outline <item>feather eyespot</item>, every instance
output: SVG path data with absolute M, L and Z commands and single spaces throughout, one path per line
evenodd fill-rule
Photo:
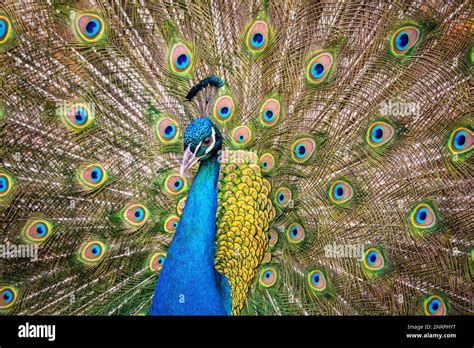
M 381 270 L 384 266 L 384 258 L 382 254 L 378 249 L 374 248 L 369 248 L 369 249 L 365 251 L 363 262 L 365 268 L 371 271 L 376 271 Z
M 275 125 L 278 122 L 280 114 L 280 102 L 276 99 L 271 98 L 266 101 L 265 102 L 262 106 L 260 110 L 260 120 L 263 126 L 267 126 L 267 127 Z
M 174 120 L 168 117 L 164 117 L 159 120 L 157 124 L 157 131 L 158 137 L 161 142 L 169 144 L 175 142 L 178 138 L 179 132 L 179 128 L 178 123 Z
M 277 278 L 277 270 L 272 267 L 268 268 L 265 268 L 261 271 L 259 279 L 261 285 L 265 287 L 271 287 L 276 284 Z
M 344 204 L 348 202 L 352 199 L 354 194 L 352 186 L 347 182 L 343 180 L 335 180 L 331 185 L 329 189 L 329 196 L 332 202 L 336 204 L 336 205 L 340 205 Z
M 446 315 L 446 305 L 444 301 L 440 296 L 434 295 L 425 299 L 424 304 L 424 311 L 426 315 L 431 316 L 442 316 Z
M 214 116 L 218 121 L 223 122 L 227 121 L 233 116 L 234 112 L 234 103 L 233 99 L 229 96 L 225 95 L 220 97 L 219 97 L 214 104 L 213 113 Z
M 104 37 L 105 31 L 105 25 L 104 21 L 100 16 L 93 14 L 84 14 L 76 17 L 76 30 L 80 38 L 87 43 L 94 43 L 100 40 Z
M 308 82 L 312 84 L 319 84 L 325 80 L 332 69 L 334 59 L 331 53 L 327 52 L 323 52 L 318 54 L 313 58 L 310 61 L 307 67 L 306 77 Z
M 268 242 L 270 247 L 272 247 L 276 245 L 278 241 L 278 234 L 274 231 L 270 231 L 268 234 Z
M 0 289 L 0 309 L 5 309 L 11 307 L 16 302 L 17 298 L 17 290 L 12 287 L 3 287 L 1 288 Z
M 273 155 L 269 153 L 266 153 L 261 156 L 259 161 L 261 170 L 265 173 L 267 173 L 271 171 L 274 168 L 275 164 L 275 159 Z
M 274 201 L 276 205 L 280 207 L 280 208 L 284 208 L 288 206 L 290 203 L 292 199 L 292 194 L 291 190 L 285 187 L 280 187 L 276 192 Z
M 186 178 L 178 174 L 173 174 L 168 176 L 165 180 L 165 187 L 166 191 L 170 194 L 175 195 L 182 193 L 187 187 L 187 183 Z
M 451 153 L 456 154 L 463 154 L 468 152 L 473 149 L 474 137 L 472 132 L 467 128 L 463 127 L 459 127 L 452 132 L 449 138 L 448 146 Z
M 258 20 L 250 27 L 247 33 L 247 38 L 246 40 L 247 46 L 252 53 L 259 53 L 263 51 L 267 47 L 269 38 L 268 31 L 268 26 L 266 22 Z
M 163 268 L 166 257 L 166 253 L 162 252 L 158 252 L 158 253 L 153 254 L 149 261 L 149 267 L 150 271 L 154 272 L 158 272 L 159 271 Z
M 7 196 L 11 191 L 12 187 L 12 178 L 7 174 L 3 172 L 0 172 L 0 199 Z
M 412 209 L 410 216 L 412 225 L 418 229 L 430 229 L 436 225 L 436 215 L 433 209 L 429 204 L 425 203 L 419 203 L 416 207 Z
M 309 271 L 307 278 L 308 284 L 310 288 L 311 289 L 315 291 L 320 292 L 324 291 L 327 287 L 327 283 L 326 278 L 324 274 L 321 270 L 314 270 L 310 272 Z
M 168 233 L 174 233 L 178 226 L 179 222 L 179 217 L 175 215 L 170 215 L 165 221 L 164 226 L 164 230 Z
M 92 111 L 88 104 L 84 103 L 76 103 L 71 105 L 70 105 L 67 111 L 64 116 L 64 120 L 67 125 L 72 128 L 76 130 L 82 129 L 86 127 L 91 123 L 93 118 Z
M 192 53 L 186 45 L 182 43 L 178 43 L 171 49 L 170 58 L 170 65 L 173 71 L 180 74 L 188 72 L 192 66 L 193 60 Z
M 418 40 L 420 35 L 418 28 L 411 26 L 408 26 L 401 28 L 396 31 L 393 36 L 392 41 L 393 52 L 398 56 L 406 54 L 412 47 L 414 47 Z
M 368 129 L 366 135 L 366 139 L 369 145 L 373 147 L 378 147 L 386 144 L 392 139 L 394 134 L 394 130 L 392 126 L 385 122 L 379 121 L 373 123 Z
M 52 230 L 52 224 L 47 221 L 43 219 L 36 219 L 27 223 L 24 229 L 24 237 L 29 241 L 33 243 L 41 243 L 45 241 L 50 237 Z
M 300 243 L 304 240 L 305 236 L 305 231 L 303 227 L 298 223 L 293 223 L 287 227 L 287 237 L 290 243 L 296 244 Z
M 81 183 L 87 188 L 96 188 L 102 185 L 105 181 L 107 177 L 107 174 L 104 168 L 99 164 L 92 164 L 87 166 L 81 170 L 80 175 Z
M 13 38 L 13 31 L 12 24 L 9 18 L 5 16 L 1 15 L 0 16 L 0 46 L 4 45 L 5 44 Z
M 123 216 L 126 222 L 134 226 L 141 226 L 145 224 L 147 222 L 149 215 L 148 209 L 143 205 L 141 204 L 131 204 L 124 209 Z
M 300 163 L 304 163 L 310 160 L 314 153 L 315 147 L 316 149 L 316 144 L 314 140 L 310 138 L 303 138 L 296 141 L 292 144 L 291 151 L 291 157 L 295 162 Z
M 232 133 L 232 140 L 234 145 L 238 147 L 242 147 L 248 144 L 250 141 L 252 137 L 252 132 L 250 128 L 246 126 L 239 126 L 234 129 Z
M 81 248 L 81 252 L 80 254 L 82 261 L 86 262 L 87 263 L 94 263 L 98 262 L 103 258 L 105 254 L 106 248 L 105 244 L 99 241 L 93 241 L 86 244 Z

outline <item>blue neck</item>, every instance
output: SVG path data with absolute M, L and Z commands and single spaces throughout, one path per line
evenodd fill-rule
M 181 217 L 156 286 L 150 315 L 225 315 L 227 298 L 231 295 L 222 293 L 222 280 L 214 268 L 217 200 L 217 184 L 220 168 L 216 155 L 202 161 L 187 198 L 184 210 Z

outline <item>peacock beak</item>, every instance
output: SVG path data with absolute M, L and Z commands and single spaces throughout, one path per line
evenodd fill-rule
M 179 172 L 181 176 L 185 176 L 188 171 L 194 164 L 198 162 L 198 160 L 202 157 L 197 157 L 191 150 L 189 144 L 188 146 L 184 152 Z M 196 151 L 197 153 L 197 148 Z

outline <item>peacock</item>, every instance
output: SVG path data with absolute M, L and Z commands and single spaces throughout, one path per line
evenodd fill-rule
M 472 315 L 474 311 L 472 287 L 474 274 L 473 163 L 474 126 L 472 97 L 474 11 L 470 1 L 407 1 L 213 0 L 19 1 L 7 0 L 0 3 L 0 314 L 14 315 Z

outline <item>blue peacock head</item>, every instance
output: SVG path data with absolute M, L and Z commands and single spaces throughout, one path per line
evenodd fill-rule
M 222 147 L 222 137 L 220 132 L 216 126 L 211 121 L 208 117 L 202 117 L 191 122 L 186 129 L 184 133 L 184 139 L 183 143 L 184 147 L 184 151 L 183 158 L 180 169 L 180 175 L 184 176 L 191 167 L 198 162 L 209 158 L 216 154 Z

